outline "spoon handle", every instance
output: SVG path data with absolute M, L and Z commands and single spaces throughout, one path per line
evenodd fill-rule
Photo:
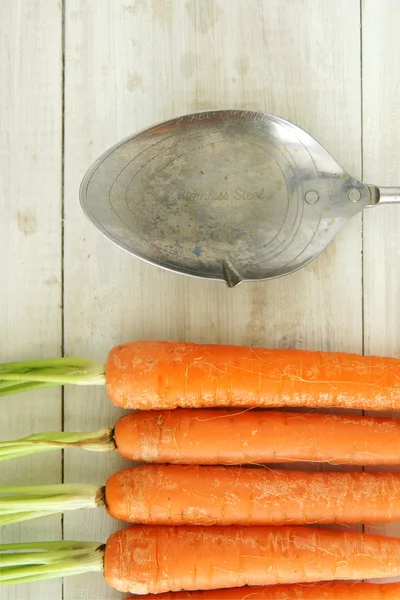
M 372 185 L 368 185 L 371 192 L 371 198 L 370 202 L 368 206 L 374 206 L 383 204 L 387 204 L 400 203 L 400 187 L 379 187 Z
M 380 187 L 379 190 L 380 197 L 379 200 L 379 204 L 386 203 L 400 203 L 400 187 Z

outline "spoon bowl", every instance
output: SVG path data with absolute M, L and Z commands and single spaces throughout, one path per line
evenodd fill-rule
M 305 131 L 284 119 L 263 112 L 246 110 L 214 110 L 185 115 L 143 130 L 113 146 L 90 167 L 81 184 L 80 201 L 85 214 L 106 237 L 136 257 L 165 269 L 191 276 L 225 281 L 231 288 L 245 281 L 257 281 L 286 275 L 303 267 L 321 253 L 350 218 L 368 206 L 399 201 L 399 188 L 381 188 L 365 184 L 350 176 L 324 148 Z

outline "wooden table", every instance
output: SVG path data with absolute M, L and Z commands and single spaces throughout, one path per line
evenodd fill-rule
M 400 184 L 400 43 L 399 39 L 400 3 L 395 0 L 101 0 L 2 0 L 0 7 L 0 88 L 1 182 L 0 205 L 0 361 L 78 354 L 104 361 L 110 347 L 121 341 L 156 338 L 400 355 L 400 206 L 373 208 L 349 222 L 331 246 L 308 267 L 286 278 L 228 289 L 224 284 L 202 281 L 168 273 L 133 258 L 106 241 L 84 217 L 78 202 L 78 186 L 87 168 L 103 151 L 132 132 L 168 118 L 192 111 L 218 107 L 262 109 L 288 119 L 309 131 L 355 176 L 380 185 Z M 45 430 L 93 430 L 113 424 L 120 413 L 108 402 L 103 388 L 51 389 L 1 400 L 1 439 L 10 439 Z M 70 450 L 1 464 L 1 485 L 83 482 L 103 484 L 107 475 L 126 463 L 114 455 L 104 456 Z M 1 533 L 1 541 L 76 539 L 105 541 L 116 525 L 99 509 L 7 527 Z M 98 574 L 1 589 L 2 600 L 109 600 L 122 597 L 110 589 Z M 399 525 L 373 527 L 373 531 L 400 534 Z

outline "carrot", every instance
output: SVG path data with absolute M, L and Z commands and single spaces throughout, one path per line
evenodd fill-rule
M 350 465 L 391 465 L 400 463 L 400 420 L 388 418 L 311 413 L 280 412 L 257 410 L 209 410 L 177 409 L 172 411 L 145 411 L 127 414 L 118 420 L 114 429 L 103 429 L 96 432 L 71 433 L 67 432 L 35 434 L 19 440 L 0 443 L 0 461 L 59 448 L 78 447 L 94 451 L 108 451 L 116 449 L 122 457 L 139 462 L 190 464 L 228 464 L 288 463 L 296 461 Z
M 177 409 L 173 411 L 146 411 L 125 415 L 115 424 L 114 437 L 118 452 L 125 458 L 141 462 L 204 464 L 236 464 L 287 463 L 299 461 L 348 465 L 400 464 L 400 420 L 376 417 L 349 416 L 329 414 L 284 412 L 252 410 L 246 411 Z
M 110 515 L 123 521 L 147 524 L 238 525 L 328 524 L 337 523 L 343 524 L 400 521 L 400 474 L 355 472 L 343 473 L 285 471 L 235 467 L 163 466 L 146 466 L 118 471 L 107 480 L 105 490 L 105 502 Z
M 296 526 L 270 527 L 164 527 L 135 525 L 114 533 L 109 537 L 105 546 L 91 542 L 64 542 L 21 544 L 6 544 L 0 547 L 0 584 L 6 585 L 93 571 L 103 572 L 108 585 L 119 591 L 140 594 L 156 594 L 170 591 L 219 589 L 236 587 L 287 584 L 333 580 L 359 580 L 400 576 L 400 542 L 397 538 Z
M 143 465 L 113 473 L 107 480 L 105 486 L 61 484 L 57 485 L 10 488 L 0 488 L 0 524 L 7 524 L 66 511 L 105 505 L 108 513 L 113 518 L 129 523 L 167 525 L 235 525 L 334 524 L 372 523 L 400 521 L 400 474 L 355 472 L 343 473 L 285 471 L 248 468 L 213 466 Z
M 236 346 L 198 344 L 182 342 L 138 341 L 117 346 L 110 351 L 105 365 L 84 359 L 64 358 L 46 361 L 35 361 L 0 365 L 0 394 L 5 395 L 45 386 L 70 383 L 106 385 L 109 398 L 115 405 L 128 409 L 156 410 L 161 409 L 223 407 L 336 407 L 371 410 L 392 410 L 400 407 L 400 359 L 385 357 L 368 357 L 351 354 L 282 349 L 277 350 Z
M 105 553 L 104 574 L 109 584 L 120 591 L 143 594 L 169 591 L 217 589 L 247 585 L 261 585 L 342 579 L 357 579 L 387 577 L 400 575 L 400 543 L 398 539 L 299 527 L 270 528 L 266 527 L 237 528 L 231 527 L 191 527 L 167 528 L 135 526 L 115 533 L 108 540 Z M 133 560 L 124 561 L 122 557 L 133 551 Z
M 141 596 L 141 600 L 340 600 L 398 600 L 400 596 L 400 583 L 384 584 L 376 584 L 352 582 L 348 583 L 342 582 L 324 582 L 314 584 L 280 585 L 274 586 L 234 588 L 215 591 L 175 592 L 169 592 L 162 594 Z M 132 600 L 132 596 L 124 598 L 126 600 Z

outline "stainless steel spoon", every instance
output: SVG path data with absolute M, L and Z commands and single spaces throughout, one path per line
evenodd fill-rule
M 284 119 L 258 111 L 240 110 L 216 110 L 185 115 L 144 130 L 120 142 L 100 157 L 87 172 L 81 184 L 80 199 L 84 212 L 105 236 L 135 256 L 162 268 L 192 276 L 225 281 L 231 288 L 244 281 L 274 278 L 298 270 L 320 254 L 349 219 L 365 208 L 387 203 L 400 202 L 400 188 L 367 185 L 351 177 L 322 146 L 303 130 Z

